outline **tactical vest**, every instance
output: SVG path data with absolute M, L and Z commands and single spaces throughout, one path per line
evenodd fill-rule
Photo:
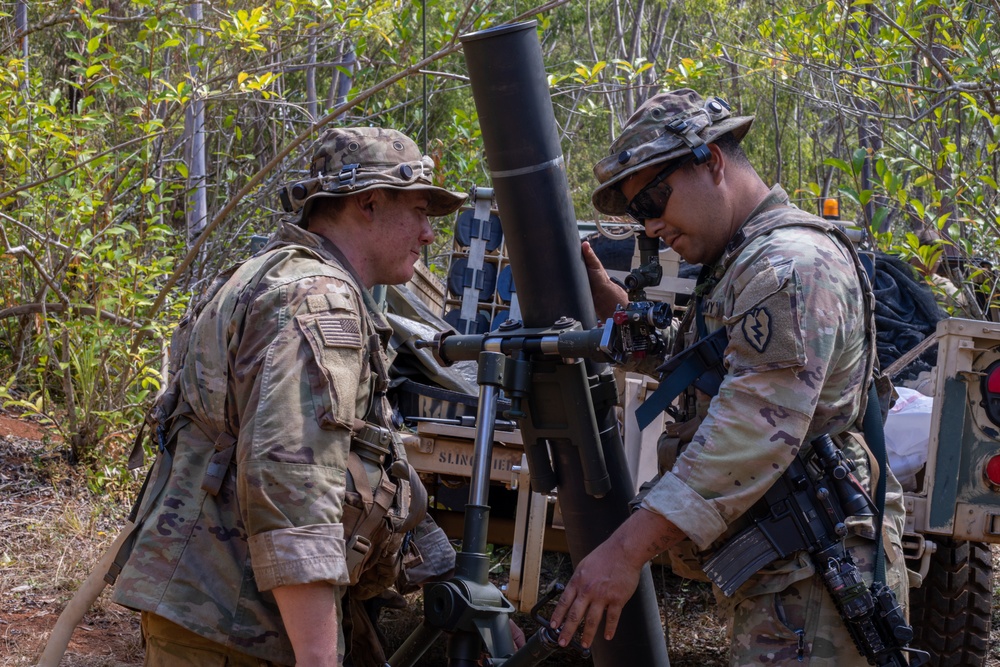
M 152 507 L 170 475 L 174 440 L 181 427 L 194 423 L 213 440 L 215 450 L 204 472 L 201 488 L 214 497 L 233 462 L 238 433 L 228 426 L 221 431 L 196 416 L 184 398 L 181 379 L 194 322 L 227 282 L 244 264 L 261 261 L 270 250 L 292 248 L 312 255 L 333 269 L 345 283 L 358 285 L 365 306 L 360 310 L 373 378 L 368 410 L 363 421 L 356 419 L 346 473 L 347 489 L 342 520 L 352 595 L 359 600 L 375 596 L 393 584 L 402 565 L 401 547 L 405 533 L 417 525 L 426 513 L 427 495 L 415 470 L 407 463 L 403 444 L 390 419 L 391 412 L 385 395 L 389 385 L 388 360 L 382 348 L 381 339 L 369 311 L 376 306 L 370 296 L 347 270 L 317 253 L 315 249 L 289 242 L 274 241 L 254 257 L 231 266 L 215 278 L 205 294 L 176 327 L 170 342 L 168 383 L 146 416 L 130 457 L 130 467 L 138 467 L 142 462 L 143 429 L 149 427 L 153 433 L 160 460 L 151 468 L 129 517 L 135 525 L 105 579 L 113 584 L 128 558 L 145 516 Z M 251 294 L 267 271 L 263 268 L 255 271 L 246 288 Z
M 875 351 L 874 296 L 869 276 L 852 242 L 839 226 L 790 206 L 772 206 L 754 217 L 741 227 L 727 245 L 721 257 L 710 269 L 710 275 L 699 281 L 694 304 L 686 314 L 676 340 L 680 346 L 690 345 L 692 341 L 705 338 L 708 334 L 703 319 L 705 315 L 719 319 L 723 317 L 721 301 L 705 298 L 729 269 L 732 264 L 748 246 L 760 237 L 782 228 L 791 227 L 804 227 L 814 229 L 835 238 L 850 256 L 854 264 L 862 294 L 868 351 L 866 362 L 865 377 L 873 377 L 877 359 Z M 866 408 L 867 394 L 863 391 L 858 415 L 863 415 Z M 768 215 L 780 210 L 780 215 Z M 723 363 L 720 355 L 717 363 Z M 725 368 L 720 371 L 725 375 Z

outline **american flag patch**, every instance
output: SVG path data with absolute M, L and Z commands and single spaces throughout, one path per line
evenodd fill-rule
M 360 349 L 362 345 L 359 323 L 356 319 L 349 318 L 319 317 L 318 322 L 320 331 L 325 347 L 347 347 Z

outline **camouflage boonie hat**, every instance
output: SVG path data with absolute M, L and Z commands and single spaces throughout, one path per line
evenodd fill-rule
M 299 211 L 298 224 L 304 226 L 313 200 L 323 197 L 341 197 L 374 188 L 385 188 L 397 190 L 425 190 L 429 196 L 428 216 L 446 215 L 457 210 L 467 198 L 466 194 L 447 190 L 434 185 L 432 180 L 434 164 L 432 157 L 422 155 L 415 142 L 404 134 L 395 130 L 371 127 L 329 129 L 320 137 L 311 161 L 309 178 L 284 187 L 280 192 L 283 207 L 288 213 Z
M 650 166 L 668 162 L 694 152 L 696 164 L 708 159 L 707 145 L 730 131 L 738 142 L 745 136 L 753 120 L 753 116 L 732 116 L 730 106 L 722 98 L 714 97 L 706 102 L 697 92 L 689 89 L 680 89 L 675 91 L 659 94 L 646 101 L 629 119 L 622 133 L 612 144 L 609 155 L 594 166 L 594 173 L 601 185 L 592 194 L 592 203 L 597 210 L 608 215 L 624 215 L 627 201 L 620 189 L 621 182 L 635 172 Z

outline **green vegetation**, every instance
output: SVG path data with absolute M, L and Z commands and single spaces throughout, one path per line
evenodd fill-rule
M 869 227 L 876 245 L 933 268 L 938 261 L 979 297 L 970 301 L 979 313 L 995 305 L 995 281 L 980 268 L 997 260 L 1000 163 L 998 0 L 924 0 L 793 2 L 657 0 L 581 0 L 549 4 L 382 0 L 225 0 L 211 4 L 177 0 L 15 0 L 0 4 L 0 323 L 0 402 L 38 415 L 58 427 L 76 460 L 86 461 L 110 483 L 157 388 L 170 330 L 217 270 L 246 254 L 251 234 L 270 232 L 280 216 L 275 187 L 306 169 L 299 156 L 329 123 L 392 125 L 410 134 L 438 160 L 440 181 L 458 190 L 489 182 L 457 35 L 521 18 L 537 18 L 578 217 L 590 220 L 591 167 L 642 100 L 661 88 L 688 86 L 724 97 L 741 113 L 757 116 L 747 150 L 767 181 L 780 181 L 805 209 L 816 210 L 820 196 L 840 197 L 843 215 Z M 441 272 L 450 243 L 449 220 L 442 220 L 429 264 Z

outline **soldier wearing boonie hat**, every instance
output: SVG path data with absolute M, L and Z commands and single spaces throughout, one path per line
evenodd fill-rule
M 621 182 L 642 169 L 691 156 L 696 163 L 702 163 L 709 159 L 708 144 L 730 132 L 737 143 L 743 139 L 754 120 L 754 116 L 732 116 L 730 105 L 718 96 L 706 101 L 696 92 L 687 88 L 672 92 L 659 94 L 646 101 L 628 120 L 622 133 L 611 146 L 610 155 L 597 163 L 593 170 L 600 184 L 591 197 L 596 210 L 609 215 L 624 215 L 627 202 L 620 189 Z
M 873 301 L 866 274 L 850 241 L 832 224 L 792 206 L 781 186 L 767 187 L 739 147 L 754 118 L 734 115 L 726 102 L 687 89 L 655 95 L 638 109 L 594 171 L 599 184 L 591 200 L 598 211 L 610 215 L 629 215 L 643 224 L 646 235 L 662 239 L 690 262 L 703 264 L 694 298 L 675 338 L 674 355 L 705 339 L 721 339 L 723 351 L 706 363 L 723 377 L 712 395 L 689 387 L 680 398 L 680 419 L 667 425 L 658 445 L 661 471 L 636 501 L 636 511 L 601 545 L 579 563 L 551 618 L 554 628 L 562 625 L 561 644 L 581 627 L 583 644 L 588 646 L 603 619 L 605 637 L 614 635 L 620 610 L 634 592 L 641 566 L 661 552 L 669 553 L 675 572 L 708 581 L 704 567 L 713 573 L 717 600 L 730 625 L 730 666 L 739 667 L 764 664 L 825 666 L 866 665 L 806 549 L 772 562 L 731 587 L 710 556 L 726 549 L 749 524 L 748 511 L 765 512 L 760 500 L 798 455 L 809 456 L 816 437 L 829 434 L 872 496 L 874 492 L 861 423 L 875 359 Z M 886 579 L 904 610 L 907 602 L 907 578 L 901 547 L 903 521 L 902 488 L 888 469 L 884 516 Z M 869 585 L 876 568 L 875 520 L 870 516 L 851 516 L 842 545 Z M 629 300 L 624 290 L 613 284 L 587 243 L 582 247 L 598 316 L 603 319 Z M 659 359 L 632 368 L 666 381 L 673 375 L 684 376 L 688 369 L 660 377 Z M 724 552 L 737 563 L 751 559 L 745 553 Z M 654 415 L 668 406 L 646 398 Z
M 141 612 L 148 665 L 336 665 L 349 654 L 352 667 L 381 667 L 386 661 L 362 603 L 392 586 L 401 566 L 404 534 L 416 528 L 426 510 L 426 493 L 408 463 L 387 402 L 390 327 L 369 292 L 374 285 L 407 282 L 421 247 L 434 239 L 427 216 L 453 213 L 467 196 L 434 185 L 432 159 L 422 155 L 413 141 L 397 131 L 377 128 L 335 128 L 323 134 L 314 151 L 309 178 L 283 189 L 281 200 L 298 224 L 283 221 L 265 248 L 215 281 L 186 326 L 181 326 L 171 345 L 171 382 L 153 413 L 161 428 L 164 455 L 156 463 L 152 493 L 141 502 L 133 551 L 122 564 L 113 599 Z M 427 541 L 421 576 L 441 576 L 454 566 L 454 552 L 440 528 L 423 522 L 415 532 Z
M 304 227 L 309 215 L 312 203 L 323 197 L 344 197 L 373 188 L 426 191 L 430 199 L 427 214 L 431 216 L 442 216 L 456 211 L 468 196 L 433 185 L 434 160 L 429 156 L 422 155 L 414 141 L 396 130 L 370 127 L 329 129 L 318 141 L 311 161 L 309 178 L 284 187 L 280 192 L 282 204 L 287 213 L 298 212 L 297 223 Z

